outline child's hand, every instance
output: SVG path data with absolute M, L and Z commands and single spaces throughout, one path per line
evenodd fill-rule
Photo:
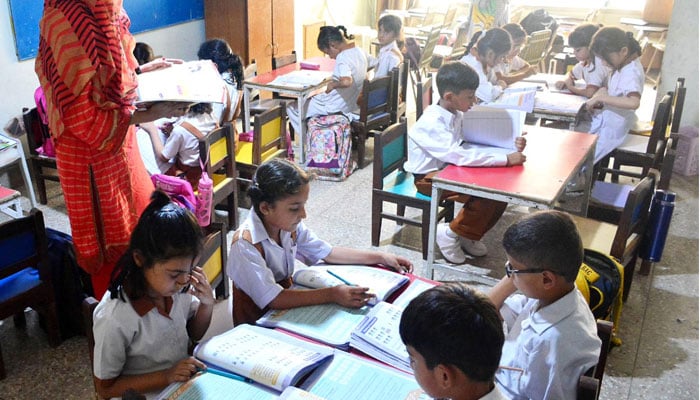
M 501 80 L 498 80 L 497 83 L 497 85 L 501 87 L 501 89 L 504 89 L 508 87 L 508 85 L 505 81 Z
M 160 69 L 169 67 L 173 64 L 182 64 L 184 61 L 181 59 L 174 59 L 162 57 L 151 61 L 140 66 L 139 65 L 139 70 L 143 73 L 154 71 Z
M 357 308 L 365 306 L 371 298 L 377 297 L 374 293 L 369 292 L 369 288 L 365 287 L 342 285 L 333 287 L 333 294 L 334 302 L 344 307 Z
M 522 132 L 522 136 L 517 137 L 514 142 L 515 142 L 515 147 L 518 152 L 522 152 L 525 149 L 526 145 L 526 137 L 525 139 L 526 132 Z
M 402 274 L 406 273 L 410 273 L 414 270 L 411 261 L 401 256 L 396 255 L 388 253 L 382 253 L 383 259 L 382 264 L 387 267 L 397 272 Z
M 190 283 L 191 284 L 190 293 L 197 297 L 202 304 L 209 305 L 213 305 L 215 301 L 212 288 L 202 268 L 198 266 L 193 268 Z
M 563 90 L 564 88 L 568 86 L 565 81 L 559 81 L 555 82 L 555 88 L 559 90 Z
M 206 365 L 193 357 L 189 357 L 180 361 L 166 372 L 168 383 L 179 382 L 183 382 L 188 380 L 197 372 L 197 368 L 206 369 Z
M 507 155 L 507 166 L 512 166 L 519 165 L 523 164 L 526 160 L 526 156 L 523 153 L 519 152 L 514 152 Z
M 602 108 L 604 104 L 602 100 L 601 101 L 601 96 L 594 96 L 585 103 L 586 109 L 590 112 L 596 109 L 598 109 Z

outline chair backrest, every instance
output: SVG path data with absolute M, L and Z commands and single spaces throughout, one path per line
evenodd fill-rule
M 374 118 L 385 113 L 389 117 L 393 107 L 394 93 L 392 75 L 385 76 L 373 79 L 365 79 L 363 83 L 362 98 L 359 105 L 360 111 L 359 123 L 367 123 Z
M 288 54 L 280 55 L 272 57 L 272 66 L 273 70 L 287 65 L 292 64 L 297 62 L 297 55 L 295 50 Z
M 206 235 L 204 240 L 202 253 L 200 256 L 200 265 L 204 271 L 211 285 L 216 291 L 217 297 L 227 298 L 229 294 L 228 279 L 226 272 L 227 249 L 226 244 L 226 237 L 222 223 L 212 222 L 205 230 Z
M 613 332 L 613 323 L 606 320 L 597 320 L 597 334 L 601 341 L 601 348 L 598 363 L 590 369 L 580 378 L 577 393 L 577 400 L 597 400 L 600 392 L 608 355 L 612 340 Z
M 407 92 L 408 77 L 410 62 L 409 58 L 405 58 L 400 64 L 391 71 L 392 82 L 391 105 L 391 123 L 395 123 L 399 121 L 399 119 L 405 115 L 406 108 L 405 104 Z
M 673 100 L 674 92 L 669 92 L 664 95 L 657 105 L 656 108 L 652 130 L 647 144 L 646 153 L 654 156 L 660 148 L 660 143 L 665 143 L 670 121 L 671 108 Z
M 686 79 L 682 77 L 677 79 L 673 100 L 672 112 L 671 131 L 673 133 L 678 133 L 680 125 L 686 92 L 686 88 L 684 86 L 685 80 Z
M 416 121 L 421 117 L 423 112 L 428 106 L 432 104 L 433 98 L 432 74 L 428 74 L 420 80 L 416 82 Z
M 394 171 L 403 167 L 403 165 L 407 158 L 407 124 L 405 121 L 393 124 L 380 133 L 376 133 L 374 139 L 373 181 L 372 189 L 383 189 L 383 179 Z
M 31 156 L 37 156 L 38 154 L 36 149 L 41 146 L 42 146 L 45 138 L 49 137 L 49 129 L 47 125 L 43 123 L 39 115 L 37 108 L 33 107 L 34 108 L 23 108 L 23 120 L 25 128 L 28 147 L 28 150 Z
M 552 31 L 548 29 L 533 32 L 528 38 L 526 43 L 522 49 L 519 55 L 525 61 L 534 66 L 538 65 L 545 55 L 549 45 L 552 34 Z
M 4 279 L 28 268 L 38 269 L 40 281 L 51 282 L 50 264 L 48 260 L 48 244 L 42 211 L 33 208 L 28 216 L 10 220 L 0 224 L 0 280 Z M 3 288 L 0 294 L 0 302 L 13 297 L 12 293 L 8 292 L 9 288 Z M 23 293 L 22 287 L 12 287 L 19 294 Z M 5 306 L 0 305 L 0 311 Z
M 214 176 L 221 175 L 235 177 L 235 147 L 232 124 L 227 121 L 224 125 L 213 130 L 199 140 L 199 146 L 200 158 L 204 163 L 206 171 L 214 181 L 215 187 L 217 181 Z
M 252 159 L 254 165 L 259 165 L 263 162 L 274 157 L 278 157 L 286 152 L 286 112 L 284 106 L 276 106 L 256 116 L 254 123 L 253 154 Z
M 436 46 L 438 42 L 441 30 L 441 26 L 437 25 L 438 26 L 432 26 L 426 38 L 425 44 L 421 50 L 421 54 L 420 58 L 418 62 L 417 68 L 419 75 L 423 72 L 426 72 L 430 70 L 430 65 L 433 55 Z
M 610 251 L 610 255 L 620 260 L 624 260 L 625 256 L 629 249 L 637 249 L 641 241 L 647 226 L 648 215 L 651 201 L 653 196 L 655 182 L 655 178 L 654 174 L 650 174 L 641 180 L 629 194 L 620 218 L 615 236 Z
M 464 55 L 466 51 L 466 47 L 465 46 L 468 42 L 468 26 L 463 26 L 459 28 L 454 42 L 453 42 L 451 54 L 449 55 L 448 60 L 457 60 L 461 59 Z
M 676 149 L 675 138 L 668 138 L 666 142 L 665 149 L 660 165 L 659 176 L 659 181 L 656 189 L 669 190 L 670 186 L 670 182 L 672 175 L 674 161 L 675 163 Z

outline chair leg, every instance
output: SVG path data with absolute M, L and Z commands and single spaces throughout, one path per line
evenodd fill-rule
M 641 262 L 640 271 L 638 272 L 642 275 L 649 275 L 652 265 L 653 267 L 653 262 L 648 260 L 643 259 Z
M 1 347 L 0 349 L 0 380 L 1 380 L 5 379 L 6 375 L 6 374 L 3 357 Z
M 237 196 L 237 186 L 234 191 L 227 197 L 228 213 L 228 230 L 235 230 L 237 227 L 237 219 L 238 221 L 237 214 L 238 210 L 237 209 L 237 201 L 235 201 Z
M 45 179 L 41 176 L 42 174 L 42 168 L 37 166 L 35 170 L 37 170 L 39 176 L 36 177 L 37 189 L 39 196 L 39 200 L 40 204 L 46 205 L 47 203 L 47 195 Z
M 56 303 L 52 298 L 49 302 L 42 307 L 45 314 L 46 322 L 46 328 L 47 332 L 48 340 L 50 347 L 57 347 L 61 342 L 61 335 L 59 325 L 57 309 Z
M 372 201 L 371 229 L 371 242 L 372 246 L 378 246 L 380 238 L 382 221 L 381 215 L 382 209 L 383 201 L 375 196 L 373 196 Z
M 633 277 L 636 264 L 637 257 L 635 255 L 624 267 L 624 272 L 623 295 L 623 302 L 626 302 L 630 291 Z
M 25 328 L 26 326 L 26 317 L 23 311 L 19 313 L 13 315 L 13 322 L 15 327 L 18 328 Z
M 359 170 L 366 166 L 365 155 L 365 142 L 367 137 L 367 133 L 364 126 L 357 130 L 357 138 L 356 142 L 357 154 L 358 161 L 357 162 Z
M 402 217 L 405 216 L 405 212 L 406 206 L 404 205 L 398 204 L 396 205 L 397 209 L 397 215 Z M 398 226 L 402 226 L 403 224 L 403 222 L 402 221 L 398 221 L 396 222 Z
M 429 235 L 430 217 L 430 208 L 422 208 L 422 224 L 421 228 L 422 246 L 422 254 L 423 260 L 427 260 L 428 250 Z

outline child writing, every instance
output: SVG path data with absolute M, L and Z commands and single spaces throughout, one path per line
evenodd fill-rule
M 367 71 L 367 60 L 364 51 L 349 40 L 355 39 L 353 35 L 348 35 L 345 26 L 322 26 L 317 41 L 318 49 L 336 61 L 331 80 L 326 87 L 326 92 L 313 96 L 307 103 L 306 117 L 342 113 L 348 115 L 358 110 L 357 102 Z M 297 102 L 289 102 L 287 108 L 287 114 L 294 131 L 300 131 L 301 123 L 307 123 L 300 120 Z
M 506 61 L 495 66 L 494 68 L 495 76 L 498 81 L 502 81 L 509 85 L 526 78 L 536 73 L 536 68 L 518 56 L 527 38 L 527 34 L 520 24 L 514 23 L 509 23 L 501 27 L 510 34 L 512 45 L 511 50 L 506 57 Z
M 420 386 L 431 398 L 459 400 L 502 400 L 506 399 L 494 382 L 494 376 L 498 368 L 504 341 L 503 326 L 497 309 L 486 296 L 462 283 L 454 283 L 436 286 L 422 293 L 410 302 L 402 314 L 399 328 L 400 336 L 407 349 L 415 377 Z
M 197 53 L 199 60 L 210 60 L 214 62 L 227 86 L 229 101 L 223 104 L 214 104 L 213 114 L 216 121 L 221 125 L 225 122 L 235 120 L 240 112 L 240 105 L 242 97 L 243 73 L 243 66 L 241 58 L 232 51 L 228 43 L 222 39 L 212 39 L 202 43 Z
M 512 166 L 523 164 L 526 158 L 522 153 L 526 145 L 525 137 L 518 137 L 515 141 L 515 151 L 507 155 L 468 145 L 463 146 L 462 129 L 463 113 L 468 111 L 475 102 L 475 93 L 480 82 L 479 75 L 473 68 L 459 61 L 444 63 L 438 71 L 436 81 L 440 99 L 438 104 L 430 105 L 408 133 L 408 159 L 404 166 L 405 170 L 413 174 L 416 188 L 420 193 L 430 196 L 432 192 L 432 177 L 449 164 L 476 167 Z M 462 202 L 464 206 L 452 222 L 438 225 L 436 241 L 445 259 L 451 263 L 460 264 L 467 260 L 462 247 L 472 256 L 484 256 L 487 252 L 487 247 L 479 241 L 489 229 L 494 226 L 506 208 L 506 203 L 467 195 L 458 195 L 446 192 L 444 198 Z
M 273 159 L 258 167 L 248 192 L 252 205 L 249 215 L 234 234 L 226 270 L 234 283 L 234 308 L 233 317 L 234 325 L 242 323 L 253 323 L 263 314 L 265 309 L 286 309 L 316 304 L 335 303 L 348 307 L 358 308 L 364 306 L 373 295 L 368 292 L 368 288 L 343 285 L 323 289 L 305 290 L 289 289 L 296 259 L 310 266 L 322 260 L 332 264 L 381 264 L 398 272 L 412 272 L 412 263 L 405 258 L 381 252 L 333 246 L 318 238 L 302 221 L 306 216 L 305 205 L 309 196 L 311 177 L 294 163 L 281 159 Z
M 594 36 L 591 49 L 596 56 L 601 58 L 605 64 L 611 68 L 612 72 L 605 86 L 601 87 L 586 103 L 587 110 L 593 113 L 591 125 L 589 132 L 599 135 L 596 146 L 595 161 L 596 163 L 624 142 L 628 132 L 637 121 L 635 110 L 639 107 L 645 79 L 645 72 L 639 60 L 641 53 L 641 48 L 630 32 L 625 32 L 618 28 L 612 27 L 601 28 Z
M 511 51 L 511 40 L 508 32 L 500 28 L 492 28 L 485 32 L 476 32 L 467 47 L 467 54 L 460 60 L 470 66 L 477 72 L 479 80 L 479 84 L 476 92 L 476 96 L 480 102 L 491 102 L 498 98 L 507 86 L 506 82 L 497 79 L 494 71 L 494 67 L 504 62 L 507 56 Z
M 380 18 L 378 22 L 378 42 L 381 47 L 378 54 L 378 57 L 368 56 L 368 67 L 374 68 L 374 78 L 386 76 L 403 61 L 403 56 L 400 49 L 399 42 L 401 38 L 402 23 L 399 17 L 391 14 L 387 14 Z
M 583 259 L 583 246 L 575 224 L 568 214 L 557 211 L 541 211 L 526 216 L 509 227 L 503 235 L 503 245 L 507 255 L 506 276 L 489 292 L 489 296 L 501 313 L 507 328 L 506 338 L 500 363 L 501 367 L 496 374 L 496 382 L 509 398 L 526 399 L 575 399 L 579 377 L 597 363 L 601 344 L 597 334 L 596 322 L 586 301 L 575 286 L 575 280 Z M 517 289 L 523 294 L 513 294 Z
M 566 88 L 574 94 L 584 96 L 589 98 L 593 96 L 599 88 L 603 87 L 606 81 L 610 71 L 603 63 L 600 58 L 595 56 L 589 49 L 593 35 L 600 29 L 597 25 L 589 24 L 584 24 L 576 27 L 571 33 L 568 38 L 569 46 L 574 49 L 574 54 L 578 62 L 573 68 L 565 80 L 556 82 L 556 88 L 561 89 Z M 586 85 L 583 89 L 575 86 L 576 80 L 583 80 Z
M 202 233 L 195 217 L 191 212 L 172 203 L 164 193 L 156 191 L 141 216 L 131 236 L 129 246 L 114 270 L 109 288 L 94 311 L 93 330 L 95 339 L 94 356 L 94 380 L 100 398 L 119 397 L 129 389 L 142 393 L 160 391 L 172 382 L 188 380 L 200 368 L 206 368 L 204 364 L 188 355 L 189 340 L 198 341 L 209 327 L 214 303 L 213 291 L 203 270 L 197 264 L 202 245 Z

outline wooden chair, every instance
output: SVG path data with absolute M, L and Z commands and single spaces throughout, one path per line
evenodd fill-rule
M 423 112 L 428 106 L 432 104 L 433 100 L 433 88 L 432 83 L 433 79 L 432 74 L 428 74 L 420 80 L 416 82 L 415 89 L 416 119 L 417 120 L 421 117 Z
M 100 302 L 93 297 L 89 296 L 83 300 L 81 308 L 82 308 L 82 312 L 84 325 L 84 332 L 87 339 L 87 343 L 89 352 L 91 371 L 93 371 L 93 385 L 94 383 L 94 350 L 95 342 L 93 328 L 93 318 L 95 309 Z M 93 398 L 99 399 L 96 386 L 94 386 L 95 392 Z
M 382 219 L 392 220 L 400 225 L 405 223 L 411 225 L 420 227 L 422 235 L 422 251 L 423 259 L 427 259 L 428 243 L 428 227 L 430 223 L 430 197 L 417 192 L 412 174 L 403 171 L 403 165 L 407 158 L 407 123 L 403 122 L 392 125 L 380 133 L 375 134 L 374 141 L 374 154 L 372 196 L 372 246 L 379 246 Z M 451 221 L 454 215 L 454 201 L 442 201 L 442 209 L 438 214 L 438 220 Z M 421 210 L 421 220 L 415 220 L 405 216 L 406 207 L 415 208 Z M 384 209 L 384 202 L 392 203 L 396 205 L 397 210 L 395 214 Z
M 24 217 L 10 220 L 0 224 L 0 321 L 10 316 L 15 316 L 15 324 L 19 326 L 26 324 L 24 313 L 26 308 L 30 307 L 38 312 L 45 318 L 49 344 L 52 348 L 58 346 L 61 341 L 55 294 L 51 278 L 52 273 L 48 253 L 48 241 L 42 212 L 34 208 Z M 0 379 L 5 379 L 6 373 L 1 352 L 0 353 Z
M 352 136 L 354 142 L 357 150 L 358 164 L 358 168 L 364 168 L 367 163 L 365 159 L 365 142 L 371 131 L 383 129 L 391 123 L 393 104 L 393 91 L 392 76 L 385 76 L 371 80 L 365 79 L 363 85 L 359 119 L 351 122 Z
M 253 142 L 239 142 L 236 152 L 236 164 L 239 172 L 238 185 L 241 188 L 247 187 L 250 183 L 257 167 L 265 161 L 275 157 L 280 157 L 285 155 L 287 150 L 286 129 L 286 109 L 282 106 L 276 106 L 258 115 L 254 121 Z
M 216 206 L 221 204 L 225 199 L 226 203 L 224 208 L 228 213 L 228 230 L 236 229 L 238 225 L 238 194 L 236 185 L 237 173 L 236 169 L 235 146 L 233 134 L 233 129 L 231 123 L 227 122 L 221 127 L 214 130 L 199 140 L 199 148 L 201 160 L 206 160 L 205 165 L 205 170 L 209 176 L 213 181 L 213 195 L 212 220 L 214 220 L 214 213 Z
M 638 254 L 639 247 L 647 227 L 647 223 L 650 205 L 654 190 L 655 174 L 649 174 L 634 187 L 627 197 L 624 208 L 617 225 L 589 218 L 577 216 L 572 216 L 579 230 L 584 247 L 608 254 L 617 259 L 624 267 L 623 301 L 627 299 L 631 285 Z
M 519 55 L 520 57 L 531 65 L 538 66 L 547 54 L 548 48 L 552 34 L 552 31 L 548 29 L 538 31 L 534 32 L 529 36 L 525 45 L 522 49 Z
M 601 348 L 598 363 L 580 378 L 578 387 L 577 400 L 597 400 L 599 395 L 602 382 L 607 361 L 607 357 L 611 346 L 613 331 L 613 323 L 605 320 L 597 320 L 597 333 L 601 341 Z
M 410 61 L 406 57 L 403 62 L 393 69 L 391 73 L 393 86 L 392 95 L 391 124 L 396 123 L 405 118 L 408 82 L 408 77 L 410 66 Z
M 36 107 L 31 109 L 23 108 L 23 121 L 25 126 L 29 155 L 29 163 L 31 167 L 32 180 L 36 182 L 39 196 L 39 203 L 47 205 L 46 180 L 59 182 L 59 178 L 56 163 L 56 158 L 43 155 L 38 153 L 36 149 L 43 145 L 44 139 L 50 135 L 48 126 L 42 122 Z
M 426 74 L 430 71 L 430 67 L 432 60 L 435 48 L 439 39 L 441 31 L 441 26 L 437 25 L 432 27 L 428 33 L 424 44 L 421 50 L 421 55 L 418 61 L 417 65 L 413 66 L 414 75 L 413 80 L 415 82 L 420 80 L 420 76 Z
M 203 245 L 203 251 L 201 255 L 199 264 L 203 269 L 212 287 L 215 289 L 216 297 L 226 299 L 230 295 L 229 280 L 226 271 L 226 264 L 228 249 L 227 250 L 226 234 L 223 224 L 212 222 L 205 230 L 205 239 Z

